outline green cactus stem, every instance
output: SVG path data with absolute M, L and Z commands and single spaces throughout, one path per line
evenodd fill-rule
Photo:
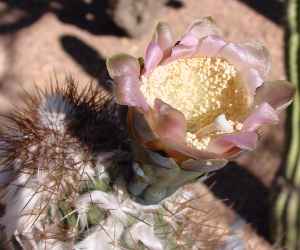
M 221 165 L 212 164 L 212 166 L 200 168 L 198 171 L 184 170 L 176 163 L 174 159 L 161 155 L 160 153 L 149 150 L 140 145 L 133 143 L 133 153 L 135 162 L 133 166 L 133 177 L 130 179 L 128 188 L 130 193 L 140 202 L 143 204 L 157 204 L 164 199 L 170 196 L 174 193 L 181 187 L 188 183 L 194 182 L 200 179 L 205 179 L 210 171 L 214 171 L 224 166 L 223 161 Z
M 278 187 L 280 191 L 276 198 L 275 203 L 273 217 L 275 225 L 272 229 L 275 242 L 281 242 L 286 249 L 293 250 L 300 249 L 300 219 L 299 215 L 300 211 L 300 156 L 300 98 L 299 94 L 300 80 L 300 2 L 297 0 L 289 0 L 287 6 L 288 28 L 287 53 L 288 71 L 288 76 L 290 80 L 295 86 L 296 90 L 295 96 L 289 117 L 290 127 L 290 135 L 289 148 L 286 161 L 282 172 L 278 179 Z

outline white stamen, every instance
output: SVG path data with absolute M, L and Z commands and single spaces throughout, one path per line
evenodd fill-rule
M 226 114 L 222 114 L 218 116 L 217 116 L 214 121 L 214 124 L 217 130 L 218 130 L 225 133 L 231 133 L 235 130 L 234 129 L 232 125 L 227 119 L 225 115 Z

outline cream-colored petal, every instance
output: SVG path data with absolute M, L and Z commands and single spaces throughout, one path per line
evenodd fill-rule
M 140 72 L 140 65 L 138 59 L 129 55 L 125 54 L 119 54 L 114 56 L 107 59 L 106 62 L 107 69 L 110 76 L 112 78 L 128 75 L 139 76 Z
M 154 35 L 153 41 L 157 43 L 164 52 L 164 53 L 169 50 L 170 50 L 174 43 L 173 35 L 169 26 L 167 23 L 162 22 L 157 25 L 155 34 Z
M 136 76 L 128 75 L 122 75 L 124 76 L 115 77 L 114 82 L 114 94 L 118 103 L 124 105 L 141 108 L 145 111 L 148 110 L 148 105 L 141 91 L 140 90 L 140 84 L 139 80 Z
M 272 106 L 275 110 L 280 111 L 281 111 L 287 107 L 292 101 L 293 97 L 295 93 L 295 88 L 290 82 L 283 80 L 279 81 L 269 81 L 265 82 L 259 89 L 258 87 L 255 98 L 255 105 L 258 105 L 264 102 L 266 102 Z
M 199 40 L 207 36 L 212 35 L 216 35 L 221 36 L 221 32 L 219 28 L 216 25 L 214 21 L 211 17 L 206 17 L 201 19 L 200 19 L 191 24 L 184 36 L 189 35 L 191 35 L 195 37 Z
M 159 44 L 155 42 L 150 42 L 150 43 L 147 48 L 145 53 L 144 66 L 144 74 L 147 75 L 151 73 L 154 70 L 155 66 L 156 68 L 163 58 L 163 51 Z
M 266 77 L 270 70 L 271 63 L 269 54 L 266 48 L 262 45 L 258 43 L 247 43 L 241 44 L 229 43 L 221 49 L 217 55 L 226 59 L 230 62 L 234 64 L 240 71 L 244 70 L 248 68 L 253 68 L 259 72 L 262 78 Z

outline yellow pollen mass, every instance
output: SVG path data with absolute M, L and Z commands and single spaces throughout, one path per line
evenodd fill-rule
M 199 149 L 204 149 L 208 144 L 211 137 L 219 131 L 211 132 L 200 138 L 195 134 L 214 122 L 215 118 L 222 114 L 234 124 L 238 124 L 240 120 L 244 118 L 248 111 L 249 107 L 249 102 L 246 87 L 239 81 L 238 73 L 234 66 L 222 58 L 197 57 L 191 58 L 179 59 L 168 64 L 159 66 L 147 77 L 143 76 L 141 90 L 148 103 L 153 106 L 155 98 L 159 98 L 184 114 L 187 121 L 188 130 L 187 135 L 187 142 Z

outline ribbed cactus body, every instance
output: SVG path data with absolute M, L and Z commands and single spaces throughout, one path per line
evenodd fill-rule
M 287 42 L 287 51 L 288 73 L 289 79 L 294 85 L 296 90 L 294 100 L 289 115 L 290 133 L 289 148 L 287 158 L 283 170 L 280 175 L 278 181 L 280 192 L 276 196 L 274 211 L 274 217 L 275 227 L 272 227 L 274 242 L 281 242 L 283 246 L 290 250 L 296 249 L 300 249 L 299 213 L 300 195 L 299 189 L 300 187 L 300 122 L 300 98 L 299 94 L 300 80 L 300 2 L 297 0 L 289 0 L 287 6 L 288 23 Z

